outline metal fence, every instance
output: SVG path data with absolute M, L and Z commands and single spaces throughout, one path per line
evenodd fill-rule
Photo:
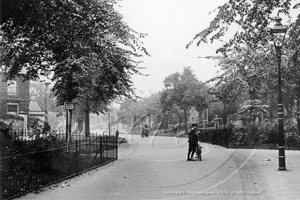
M 201 142 L 205 142 L 218 145 L 221 146 L 228 147 L 229 140 L 228 142 L 228 140 L 231 133 L 231 130 L 229 129 L 220 130 L 218 129 L 200 129 L 201 133 L 200 136 L 200 140 Z
M 176 135 L 179 131 L 175 129 L 167 128 L 169 129 L 162 129 L 150 130 L 150 131 L 154 133 L 152 134 L 159 135 L 169 135 L 173 136 L 171 135 Z
M 278 149 L 278 140 L 277 131 L 273 132 L 258 133 L 254 134 L 244 133 L 236 133 L 230 129 L 200 129 L 201 131 L 200 141 L 218 145 L 223 146 L 227 148 L 231 148 L 254 149 Z M 291 150 L 300 150 L 300 134 L 296 132 L 292 131 L 285 131 L 285 148 Z
M 150 128 L 149 130 L 149 134 L 152 135 L 160 136 L 159 135 L 173 136 L 180 132 L 179 130 L 171 129 L 173 128 L 163 129 L 156 129 Z M 131 134 L 140 135 L 142 134 L 142 129 L 133 129 L 135 130 L 131 131 Z
M 36 138 L 30 138 L 22 139 L 14 137 L 12 141 L 8 141 L 1 132 L 1 148 L 4 152 L 1 153 L 0 164 L 0 170 L 1 190 L 0 199 L 10 199 L 39 189 L 79 174 L 86 171 L 117 159 L 117 138 L 114 136 L 91 134 L 88 138 L 82 135 L 72 135 L 72 139 L 66 143 L 66 138 L 63 133 L 46 135 Z

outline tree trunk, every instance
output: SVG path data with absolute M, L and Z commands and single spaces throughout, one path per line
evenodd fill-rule
M 226 124 L 226 102 L 224 102 L 223 113 L 223 125 L 225 128 Z
M 85 130 L 84 128 L 85 132 L 86 137 L 88 137 L 90 136 L 90 122 L 89 115 L 89 111 L 87 108 L 85 111 L 85 116 L 84 114 L 85 118 L 85 121 L 84 119 L 85 125 Z
M 298 133 L 300 133 L 300 87 L 299 90 L 297 100 L 297 125 Z
M 180 127 L 182 119 L 180 115 L 180 112 L 176 112 L 176 113 L 178 116 L 178 121 L 179 127 Z
M 185 134 L 189 133 L 188 132 L 187 121 L 187 114 L 186 109 L 183 109 L 184 111 L 185 125 Z
M 86 137 L 89 137 L 90 135 L 90 120 L 89 115 L 90 111 L 89 106 L 89 101 L 87 97 L 86 102 L 86 107 L 84 112 L 85 120 L 84 118 L 85 127 L 84 129 Z

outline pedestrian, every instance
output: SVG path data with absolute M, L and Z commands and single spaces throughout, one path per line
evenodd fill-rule
M 188 137 L 189 147 L 188 152 L 187 161 L 193 161 L 193 158 L 194 154 L 196 151 L 198 140 L 198 138 L 196 134 L 197 130 L 196 130 L 198 125 L 196 124 L 192 124 L 190 132 L 188 133 Z
M 149 125 L 145 124 L 144 129 L 144 133 L 145 137 L 148 137 L 149 131 L 148 126 Z
M 119 132 L 120 131 L 116 130 L 116 134 L 115 132 L 117 139 L 119 136 Z

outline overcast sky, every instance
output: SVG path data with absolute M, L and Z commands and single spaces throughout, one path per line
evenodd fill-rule
M 148 36 L 142 40 L 146 49 L 150 53 L 151 57 L 143 57 L 143 62 L 139 67 L 146 67 L 140 72 L 151 75 L 147 77 L 134 75 L 133 79 L 138 94 L 142 96 L 148 96 L 152 92 L 156 92 L 163 89 L 163 82 L 164 78 L 173 73 L 178 72 L 182 72 L 184 67 L 190 66 L 200 81 L 205 81 L 213 77 L 217 71 L 214 61 L 205 59 L 197 58 L 200 56 L 206 56 L 215 55 L 215 51 L 221 44 L 204 44 L 197 47 L 195 43 L 188 49 L 184 48 L 198 32 L 208 27 L 210 22 L 217 13 L 208 14 L 218 6 L 223 4 L 225 0 L 136 0 L 123 0 L 118 3 L 121 7 L 117 9 L 124 17 L 124 21 L 133 29 L 139 32 L 148 34 Z

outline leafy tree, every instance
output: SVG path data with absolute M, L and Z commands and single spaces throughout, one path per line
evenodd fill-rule
M 268 43 L 271 41 L 270 26 L 274 21 L 275 17 L 279 14 L 288 18 L 287 24 L 288 28 L 285 45 L 283 47 L 283 70 L 282 68 L 284 99 L 286 110 L 290 112 L 290 108 L 293 104 L 293 99 L 298 99 L 299 89 L 298 79 L 299 75 L 297 68 L 299 68 L 299 48 L 300 42 L 299 33 L 300 14 L 296 14 L 296 18 L 292 18 L 291 13 L 300 9 L 300 3 L 294 0 L 276 0 L 272 1 L 262 0 L 244 0 L 236 1 L 230 0 L 215 9 L 216 15 L 207 28 L 197 33 L 190 43 L 188 43 L 187 48 L 194 42 L 198 45 L 209 41 L 214 42 L 222 39 L 232 25 L 238 25 L 238 31 L 226 42 L 217 50 L 217 53 L 221 53 L 225 56 L 231 57 L 233 51 L 238 54 L 244 52 L 244 48 L 247 47 L 257 54 L 256 58 L 263 57 L 261 53 L 265 53 L 269 58 L 256 60 L 259 65 L 256 65 L 257 70 L 255 70 L 256 74 L 260 74 L 259 71 L 263 72 L 267 79 L 263 80 L 255 81 L 257 83 L 262 83 L 263 87 L 270 91 L 262 90 L 258 86 L 258 91 L 254 84 L 252 89 L 254 89 L 252 95 L 256 95 L 258 92 L 267 96 L 269 101 L 270 111 L 274 109 L 272 100 L 277 97 L 274 92 L 276 84 L 276 72 L 274 69 L 277 63 L 271 62 L 276 60 L 274 55 L 274 51 Z M 268 62 L 267 67 L 265 67 L 265 61 Z M 271 69 L 267 74 L 266 69 Z M 298 116 L 298 127 L 300 121 Z M 262 52 L 262 48 L 267 51 Z M 274 112 L 270 112 L 271 117 Z M 252 78 L 250 74 L 249 79 Z
M 284 68 L 284 72 L 283 75 L 285 82 L 285 88 L 287 96 L 295 100 L 296 101 L 289 102 L 292 105 L 294 105 L 294 102 L 296 103 L 296 108 L 294 112 L 294 115 L 297 120 L 298 132 L 300 131 L 300 82 L 299 78 L 300 74 L 300 58 L 299 47 L 300 43 L 299 39 L 289 43 L 291 46 L 292 44 L 292 49 L 287 52 L 287 55 L 289 59 L 286 68 Z M 298 33 L 299 36 L 299 29 L 296 30 L 291 30 L 290 32 Z M 293 45 L 299 46 L 298 47 L 294 52 L 293 50 Z M 300 20 L 298 20 L 299 24 Z
M 128 125 L 133 125 L 130 123 L 132 123 L 131 119 L 135 119 L 135 123 L 143 123 L 151 125 L 151 122 L 154 122 L 155 117 L 161 114 L 160 94 L 161 96 L 160 92 L 157 93 L 152 93 L 149 97 L 145 97 L 139 100 L 129 99 L 125 99 L 127 100 L 123 101 L 120 107 L 120 121 Z M 122 116 L 128 116 L 123 118 Z
M 269 106 L 262 104 L 263 103 L 259 100 L 248 100 L 243 103 L 237 113 L 239 115 L 243 115 L 247 118 L 245 119 L 249 119 L 249 123 L 253 125 L 255 124 L 257 119 L 259 120 L 259 124 L 262 120 L 262 116 L 267 113 L 267 112 L 266 108 Z
M 30 96 L 31 100 L 38 102 L 38 103 L 42 110 L 52 111 L 55 112 L 59 111 L 59 110 L 56 105 L 56 99 L 51 91 L 51 87 L 48 83 L 40 82 L 31 82 L 30 85 Z
M 258 48 L 254 50 L 249 48 L 240 48 L 244 51 L 237 52 L 233 51 L 227 56 L 214 58 L 219 60 L 218 64 L 221 69 L 221 74 L 208 81 L 215 84 L 209 89 L 209 93 L 213 95 L 213 101 L 221 101 L 224 105 L 224 114 L 223 116 L 225 124 L 225 106 L 230 106 L 238 99 L 244 96 L 244 100 L 260 100 L 269 105 L 269 111 L 271 120 L 275 114 L 276 116 L 277 104 L 276 100 L 277 98 L 277 70 L 274 55 L 271 50 L 271 47 L 267 48 Z M 285 81 L 283 85 L 283 97 L 285 109 L 289 113 L 291 113 L 291 109 L 294 104 L 294 97 L 291 96 L 292 92 L 290 92 L 292 89 L 288 82 L 292 83 L 297 82 L 296 79 L 289 76 L 291 69 L 287 69 L 287 59 L 285 56 L 282 63 L 283 71 L 283 80 Z M 298 74 L 294 72 L 290 74 Z
M 209 27 L 196 34 L 191 42 L 186 46 L 189 47 L 194 41 L 199 45 L 204 42 L 205 44 L 209 40 L 212 42 L 219 40 L 223 37 L 232 25 L 237 25 L 239 29 L 228 42 L 226 42 L 216 51 L 226 55 L 230 50 L 234 49 L 238 51 L 245 46 L 255 49 L 256 47 L 265 46 L 271 41 L 269 29 L 270 24 L 274 21 L 276 15 L 281 13 L 289 17 L 290 17 L 290 10 L 296 10 L 300 8 L 300 3 L 293 0 L 276 0 L 272 1 L 266 0 L 241 0 L 237 1 L 233 0 L 227 0 L 229 1 L 215 9 L 216 15 L 214 19 L 210 23 Z M 298 30 L 298 26 L 300 15 L 298 15 L 296 21 L 288 23 L 288 26 L 294 30 Z M 299 42 L 297 31 L 290 34 L 290 38 L 296 38 Z
M 137 64 L 132 58 L 148 54 L 139 41 L 144 35 L 136 32 L 123 22 L 122 16 L 113 9 L 117 1 L 111 0 L 100 1 L 96 0 L 87 1 L 77 0 L 68 1 L 60 0 L 32 0 L 26 1 L 16 0 L 14 1 L 5 1 L 1 7 L 3 36 L 0 43 L 5 46 L 1 60 L 5 65 L 7 79 L 11 78 L 23 68 L 27 70 L 26 78 L 36 80 L 41 76 L 51 76 L 54 83 L 53 91 L 57 99 L 57 104 L 61 105 L 65 102 L 75 100 L 81 103 L 87 116 L 89 112 L 100 112 L 116 98 L 122 96 L 129 97 L 134 96 L 131 79 L 131 75 L 139 74 Z M 89 123 L 87 117 L 86 123 Z
M 254 51 L 248 48 L 243 48 L 243 51 L 237 52 L 232 51 L 228 56 L 218 57 L 213 59 L 218 59 L 218 64 L 221 69 L 221 74 L 209 80 L 207 83 L 213 82 L 214 84 L 209 90 L 209 94 L 213 95 L 211 102 L 217 101 L 222 102 L 223 106 L 223 123 L 226 124 L 226 108 L 231 106 L 238 100 L 245 96 L 253 100 L 261 98 L 263 92 L 266 91 L 266 81 L 269 77 L 271 72 L 273 72 L 274 67 L 270 67 L 269 59 L 270 55 L 268 52 L 264 52 L 266 49 L 260 49 L 260 51 Z M 266 67 L 262 67 L 263 64 Z
M 164 83 L 166 89 L 162 93 L 161 97 L 161 101 L 163 108 L 164 112 L 170 110 L 175 106 L 184 111 L 184 116 L 186 129 L 187 133 L 187 113 L 188 109 L 192 106 L 196 107 L 197 111 L 202 111 L 203 108 L 207 106 L 205 98 L 206 92 L 206 87 L 198 81 L 196 77 L 193 73 L 190 67 L 185 67 L 182 74 L 178 73 L 172 74 L 165 78 Z

